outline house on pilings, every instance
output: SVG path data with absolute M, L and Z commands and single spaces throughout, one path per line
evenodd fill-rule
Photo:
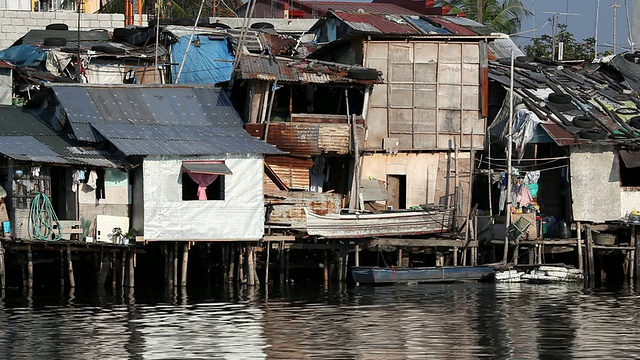
M 632 262 L 636 255 L 635 223 L 639 206 L 638 175 L 640 154 L 638 150 L 640 104 L 638 67 L 633 56 L 618 55 L 592 64 L 562 63 L 516 55 L 514 70 L 513 146 L 512 177 L 514 188 L 512 215 L 514 222 L 524 217 L 529 228 L 522 235 L 519 245 L 511 246 L 508 260 L 521 263 L 558 262 L 571 263 L 584 270 L 590 279 L 600 278 L 601 270 L 609 276 L 637 278 Z M 503 188 L 500 177 L 506 170 L 505 138 L 508 133 L 509 107 L 510 59 L 496 57 L 490 64 L 491 98 L 489 134 L 492 138 L 481 170 L 484 175 L 479 177 L 477 194 L 492 194 L 491 199 L 478 197 L 482 210 L 490 210 L 496 223 L 481 232 L 483 241 L 489 241 L 501 251 L 504 244 L 504 216 L 507 209 L 499 199 Z

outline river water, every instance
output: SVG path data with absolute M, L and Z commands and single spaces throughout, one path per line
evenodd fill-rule
M 640 296 L 628 289 L 610 290 L 587 290 L 576 284 L 545 285 L 464 283 L 460 284 L 426 284 L 326 289 L 321 287 L 293 285 L 282 289 L 271 289 L 266 301 L 264 291 L 216 289 L 185 294 L 129 294 L 47 295 L 26 296 L 9 291 L 0 303 L 0 358 L 7 359 L 391 359 L 624 359 L 640 357 Z

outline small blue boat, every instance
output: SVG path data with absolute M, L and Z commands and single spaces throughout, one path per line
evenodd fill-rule
M 351 268 L 354 281 L 367 284 L 388 284 L 395 283 L 448 282 L 475 281 L 488 280 L 492 278 L 495 270 L 495 266 L 461 266 L 455 267 L 451 266 L 435 267 L 373 267 L 360 266 Z

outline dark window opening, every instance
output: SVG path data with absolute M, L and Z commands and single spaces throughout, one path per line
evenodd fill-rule
M 620 171 L 620 185 L 623 187 L 640 187 L 640 167 L 627 167 L 627 166 L 621 157 L 619 157 Z
M 389 195 L 389 200 L 386 205 L 393 207 L 393 209 L 406 209 L 406 175 L 387 175 L 387 188 Z
M 207 186 L 206 190 L 207 200 L 225 200 L 225 175 L 218 175 L 214 182 Z M 198 200 L 198 184 L 194 181 L 191 178 L 187 173 L 182 173 L 182 199 L 186 201 Z

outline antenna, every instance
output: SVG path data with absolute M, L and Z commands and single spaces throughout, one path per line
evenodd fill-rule
M 617 0 L 614 0 L 614 2 L 612 6 L 613 10 L 613 54 L 617 53 L 616 52 L 617 34 L 617 8 L 621 6 L 621 5 L 617 3 Z
M 560 15 L 569 16 L 581 15 L 576 13 L 560 12 L 543 12 L 547 14 L 552 14 L 550 19 L 552 22 L 552 60 L 556 60 L 556 46 L 557 26 L 557 20 Z M 562 50 L 560 52 L 558 60 L 562 60 Z M 559 46 L 563 49 L 563 44 Z

